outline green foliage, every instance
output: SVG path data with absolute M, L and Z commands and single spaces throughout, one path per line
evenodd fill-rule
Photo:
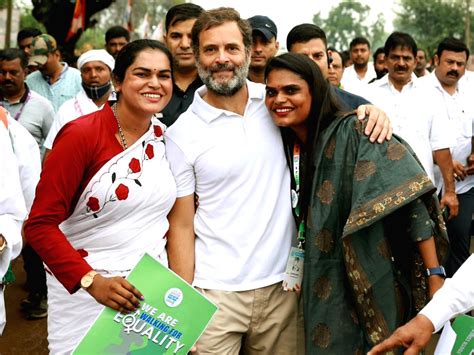
M 105 30 L 96 26 L 92 28 L 89 28 L 83 32 L 79 40 L 76 44 L 76 49 L 81 49 L 85 44 L 89 44 L 96 49 L 100 49 L 104 48 L 105 42 Z
M 186 2 L 183 0 L 149 0 L 145 1 L 135 1 L 133 6 L 132 15 L 132 21 L 133 29 L 137 30 L 142 23 L 146 14 L 148 14 L 149 21 L 151 26 L 151 30 L 163 20 L 169 8 L 175 5 Z M 97 14 L 99 18 L 100 27 L 106 30 L 110 27 L 117 25 L 124 25 L 124 16 L 127 3 L 127 0 L 116 0 L 110 7 Z M 136 38 L 136 35 L 132 35 L 133 38 Z
M 360 36 L 367 37 L 372 44 L 372 47 L 375 47 L 385 40 L 386 34 L 384 30 L 385 22 L 382 14 L 379 15 L 374 24 L 367 24 L 367 18 L 369 17 L 370 7 L 354 0 L 347 1 L 343 1 L 331 9 L 326 19 L 322 18 L 320 13 L 315 14 L 313 18 L 313 22 L 324 30 L 327 36 L 328 46 L 333 46 L 342 50 L 347 49 L 351 40 L 355 37 Z
M 46 33 L 46 29 L 43 24 L 39 22 L 33 17 L 31 8 L 23 7 L 21 8 L 20 23 L 20 29 L 22 29 L 28 27 L 38 28 L 40 30 L 44 33 Z
M 388 35 L 385 30 L 385 22 L 384 18 L 382 14 L 379 14 L 371 29 L 371 45 L 373 49 L 373 53 L 378 47 L 383 47 L 385 42 Z
M 424 49 L 431 53 L 435 51 L 439 42 L 444 38 L 448 36 L 454 36 L 464 40 L 464 31 L 466 12 L 465 0 L 399 0 L 401 9 L 394 22 L 394 29 L 409 33 L 413 36 L 419 47 Z M 474 23 L 474 19 L 470 13 L 471 19 L 471 23 Z M 471 33 L 474 33 L 471 27 Z

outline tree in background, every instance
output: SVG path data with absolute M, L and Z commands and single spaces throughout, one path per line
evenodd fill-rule
M 59 46 L 66 61 L 70 62 L 74 56 L 74 47 L 84 30 L 80 30 L 66 41 L 72 21 L 77 0 L 73 1 L 53 0 L 32 0 L 33 5 L 33 9 L 32 13 L 35 19 L 42 23 L 46 28 L 47 32 L 55 38 Z M 85 28 L 89 28 L 92 23 L 91 18 L 94 14 L 107 7 L 111 4 L 113 0 L 84 0 L 83 4 L 85 8 Z
M 448 36 L 454 36 L 462 40 L 466 40 L 465 26 L 467 17 L 472 24 L 472 14 L 470 10 L 470 0 L 400 0 L 400 9 L 394 22 L 394 27 L 398 30 L 410 33 L 416 41 L 418 46 L 428 51 L 430 55 L 435 51 L 439 42 L 444 38 Z M 468 26 L 471 39 L 473 32 Z M 472 42 L 466 44 L 472 49 Z
M 66 42 L 66 37 L 70 27 L 73 16 L 76 0 L 31 0 L 33 4 L 33 9 L 28 8 L 23 1 L 14 5 L 22 7 L 20 27 L 35 27 L 39 28 L 55 37 L 65 56 L 69 58 L 73 56 L 75 47 L 80 48 L 88 43 L 95 48 L 103 48 L 105 31 L 110 27 L 117 25 L 126 25 L 125 16 L 128 0 L 84 0 L 86 12 L 85 20 L 86 30 L 81 30 L 70 40 Z M 136 0 L 133 5 L 131 20 L 134 30 L 138 29 L 146 17 L 149 21 L 150 31 L 154 30 L 164 18 L 166 13 L 171 6 L 184 2 L 184 0 Z M 132 32 L 132 38 L 139 38 L 138 34 Z M 6 0 L 0 0 L 0 6 L 6 2 Z
M 385 21 L 383 15 L 379 14 L 376 21 L 372 24 L 368 23 L 370 7 L 354 0 L 348 0 L 340 3 L 331 9 L 326 19 L 322 18 L 320 13 L 315 14 L 313 18 L 313 23 L 321 27 L 327 35 L 328 45 L 343 50 L 348 49 L 350 43 L 353 38 L 360 36 L 366 37 L 371 42 L 371 46 L 375 48 L 383 44 L 387 35 L 385 31 Z
M 127 0 L 115 0 L 110 6 L 92 17 L 94 25 L 83 33 L 76 46 L 79 49 L 86 44 L 90 44 L 95 48 L 102 48 L 105 43 L 105 33 L 108 28 L 118 25 L 126 25 L 124 16 L 126 11 Z M 132 39 L 141 38 L 143 34 L 140 30 L 147 25 L 142 22 L 147 21 L 149 29 L 148 34 L 149 37 L 164 19 L 169 8 L 173 6 L 184 2 L 184 0 L 148 0 L 146 1 L 134 1 L 131 17 L 132 31 Z

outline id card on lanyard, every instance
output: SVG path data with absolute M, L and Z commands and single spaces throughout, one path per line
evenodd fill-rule
M 291 247 L 286 267 L 285 274 L 282 286 L 285 291 L 300 291 L 302 282 L 305 250 L 303 248 L 305 237 L 305 225 L 304 220 L 302 217 L 298 226 L 297 239 L 298 243 L 297 247 Z M 299 143 L 295 143 L 293 150 L 293 173 L 295 181 L 295 189 L 291 189 L 291 203 L 297 217 L 301 217 L 300 192 L 300 163 L 301 151 Z

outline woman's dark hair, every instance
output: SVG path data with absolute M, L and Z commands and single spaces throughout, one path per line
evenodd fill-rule
M 125 74 L 127 70 L 134 62 L 139 53 L 145 50 L 151 49 L 154 50 L 158 50 L 164 53 L 167 57 L 170 63 L 170 67 L 172 67 L 172 57 L 170 52 L 166 46 L 162 43 L 156 40 L 144 39 L 139 39 L 129 43 L 121 49 L 116 58 L 113 73 L 114 78 L 117 82 L 122 83 L 125 77 Z
M 268 62 L 265 71 L 265 79 L 267 79 L 269 74 L 272 70 L 283 69 L 291 71 L 303 79 L 308 85 L 311 96 L 311 107 L 309 115 L 306 121 L 308 132 L 305 147 L 307 154 L 307 159 L 308 163 L 312 164 L 315 147 L 321 132 L 331 123 L 341 110 L 341 108 L 336 98 L 330 85 L 323 76 L 318 66 L 310 59 L 305 55 L 290 52 L 273 58 Z M 310 191 L 313 172 L 312 165 L 308 165 L 305 174 L 302 179 L 301 200 L 302 211 L 306 211 L 309 201 Z M 297 137 L 290 128 L 284 127 L 281 130 L 285 148 L 292 147 Z
M 287 53 L 282 55 L 272 58 L 267 65 L 265 71 L 265 77 L 266 79 L 271 71 L 277 69 L 283 69 L 291 71 L 301 77 L 308 85 L 312 100 L 310 113 L 306 121 L 308 128 L 308 134 L 307 145 L 313 144 L 317 138 L 318 133 L 326 128 L 331 122 L 336 114 L 341 110 L 339 105 L 331 90 L 330 85 L 323 76 L 318 66 L 313 61 L 303 54 L 291 53 Z

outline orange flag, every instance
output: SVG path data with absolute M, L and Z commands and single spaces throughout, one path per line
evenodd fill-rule
M 85 30 L 86 5 L 85 0 L 76 0 L 75 5 L 74 13 L 72 18 L 71 25 L 69 30 L 65 41 L 68 42 L 80 29 Z

